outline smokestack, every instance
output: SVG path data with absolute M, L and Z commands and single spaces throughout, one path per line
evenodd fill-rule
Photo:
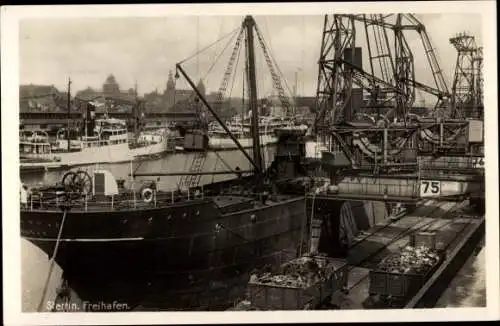
M 360 109 L 363 104 L 363 93 L 362 88 L 352 88 L 351 91 L 350 98 L 348 101 L 344 111 L 344 119 L 347 121 L 351 121 L 355 113 L 360 111 Z M 351 48 L 345 49 L 344 56 L 344 61 L 348 62 L 353 65 L 360 69 L 363 69 L 362 60 L 362 47 L 355 47 L 353 52 Z

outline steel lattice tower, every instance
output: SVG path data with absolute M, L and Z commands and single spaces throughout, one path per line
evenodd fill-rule
M 379 14 L 362 15 L 350 15 L 336 14 L 325 16 L 319 64 L 315 127 L 324 130 L 331 126 L 344 122 L 351 121 L 356 114 L 360 113 L 354 104 L 352 93 L 356 87 L 370 93 L 376 103 L 378 93 L 384 94 L 385 104 L 393 108 L 392 113 L 382 113 L 386 118 L 388 114 L 396 121 L 407 121 L 409 109 L 414 105 L 416 87 L 437 97 L 435 109 L 445 107 L 450 95 L 425 27 L 414 15 L 408 14 L 383 15 Z M 407 31 L 418 33 L 422 42 L 433 80 L 435 85 L 431 86 L 418 82 L 415 77 L 414 58 L 405 35 Z M 356 35 L 356 23 L 360 24 L 359 32 L 366 36 L 366 46 L 369 68 L 363 69 L 360 56 L 356 50 L 361 48 Z
M 450 39 L 450 43 L 457 49 L 457 58 L 452 90 L 452 104 L 455 114 L 454 118 L 469 118 L 482 119 L 482 87 L 481 83 L 482 55 L 482 51 L 477 47 L 474 36 L 465 33 L 461 33 Z

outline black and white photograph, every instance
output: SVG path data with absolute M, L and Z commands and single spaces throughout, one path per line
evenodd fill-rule
M 10 324 L 179 323 L 230 322 L 484 320 L 499 318 L 498 159 L 496 37 L 495 2 L 487 1 L 422 2 L 218 4 L 150 5 L 2 6 L 2 129 L 4 308 Z

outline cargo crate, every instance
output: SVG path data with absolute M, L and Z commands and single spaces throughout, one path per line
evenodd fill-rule
M 430 232 L 426 231 L 424 232 L 419 232 L 411 234 L 409 244 L 414 247 L 423 246 L 433 250 L 437 249 L 437 237 L 436 232 Z
M 439 258 L 436 263 L 423 274 L 411 273 L 404 273 L 385 271 L 376 269 L 369 272 L 370 283 L 369 292 L 370 295 L 376 295 L 397 298 L 406 298 L 416 293 L 432 275 L 442 263 L 445 257 L 445 253 L 441 251 L 436 251 Z
M 315 257 L 315 259 L 320 259 L 325 260 L 325 268 L 322 269 L 324 276 L 311 282 L 302 282 L 302 284 L 297 284 L 294 279 L 287 280 L 287 275 L 281 275 L 282 270 L 268 275 L 275 277 L 282 277 L 283 281 L 278 284 L 268 280 L 264 277 L 253 277 L 248 284 L 246 296 L 251 305 L 257 309 L 262 310 L 294 310 L 313 309 L 326 300 L 330 299 L 334 292 L 342 290 L 347 284 L 347 276 L 348 274 L 347 265 L 345 261 L 323 257 Z M 303 258 L 293 259 L 291 263 Z

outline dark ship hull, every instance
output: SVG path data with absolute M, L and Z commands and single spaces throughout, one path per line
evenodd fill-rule
M 197 216 L 193 210 L 210 211 L 210 205 L 201 203 L 185 209 L 192 213 L 182 219 L 182 213 L 178 214 L 179 220 L 168 221 L 166 216 L 172 214 L 172 210 L 145 211 L 136 216 L 118 214 L 99 214 L 84 216 L 75 213 L 67 215 L 67 228 L 59 248 L 56 261 L 63 270 L 66 278 L 75 282 L 94 283 L 107 282 L 111 279 L 127 281 L 141 279 L 145 281 L 157 283 L 161 281 L 164 294 L 171 292 L 170 296 L 175 293 L 180 297 L 189 292 L 205 291 L 211 283 L 230 279 L 244 274 L 254 268 L 279 262 L 282 249 L 294 251 L 299 243 L 304 217 L 303 199 L 292 199 L 266 209 L 251 210 L 220 216 L 206 214 Z M 94 219 L 106 219 L 109 229 L 95 230 L 94 236 L 103 235 L 97 242 L 81 237 L 70 237 L 70 233 L 83 235 L 81 231 L 85 225 L 105 226 L 97 223 L 76 223 L 83 218 L 88 221 Z M 50 256 L 54 250 L 55 241 L 47 241 L 48 235 L 46 239 L 25 237 Z M 48 224 L 55 226 L 61 217 L 61 213 L 44 216 L 45 221 L 36 228 L 49 229 Z M 232 229 L 215 231 L 215 223 L 220 223 Z M 28 214 L 23 216 L 23 224 L 36 217 Z M 115 291 L 112 295 L 114 300 L 125 295 Z M 56 237 L 57 227 L 52 227 L 52 236 Z M 131 295 L 125 302 L 130 302 L 136 294 Z M 120 223 L 122 236 L 118 236 Z M 113 241 L 109 236 L 117 236 Z M 68 239 L 75 239 L 75 241 L 64 241 Z M 251 222 L 254 214 L 255 222 Z M 131 227 L 123 227 L 129 223 Z
M 267 265 L 280 263 L 285 255 L 291 258 L 298 254 L 303 233 L 307 230 L 305 196 L 297 194 L 275 194 L 264 200 L 247 195 L 224 195 L 214 189 L 240 186 L 251 179 L 240 178 L 203 186 L 208 193 L 212 189 L 213 196 L 153 207 L 144 203 L 133 209 L 94 210 L 89 207 L 86 211 L 75 207 L 67 213 L 55 261 L 62 269 L 66 279 L 82 287 L 79 297 L 86 297 L 85 292 L 91 292 L 92 285 L 98 288 L 111 282 L 126 284 L 131 280 L 138 286 L 118 285 L 109 300 L 141 301 L 140 297 L 155 291 L 179 304 L 177 299 L 191 295 L 191 299 L 199 294 L 220 290 L 230 285 L 235 288 L 245 283 L 251 270 Z M 21 210 L 21 235 L 51 257 L 54 251 L 63 215 L 60 209 L 46 209 Z M 290 145 L 283 145 L 287 152 L 282 155 L 277 154 L 270 170 L 276 180 L 293 178 L 298 172 L 297 152 L 290 152 Z M 106 295 L 104 289 L 97 297 Z M 88 293 L 93 297 L 97 293 Z
M 247 262 L 250 258 L 268 253 L 271 248 L 282 249 L 289 248 L 287 237 L 296 240 L 304 219 L 304 198 L 293 198 L 265 207 L 248 209 L 222 215 L 210 199 L 195 201 L 187 205 L 128 211 L 91 212 L 83 213 L 76 211 L 67 214 L 56 261 L 67 272 L 74 270 L 93 272 L 96 263 L 111 263 L 107 269 L 108 273 L 152 273 L 163 274 L 196 273 L 196 271 L 215 267 L 229 266 L 240 261 Z M 21 212 L 21 222 L 22 236 L 40 248 L 49 256 L 53 253 L 62 216 L 60 211 L 42 212 L 34 210 Z M 242 200 L 242 198 L 228 197 L 225 200 Z M 217 231 L 217 224 L 222 225 L 221 229 Z

